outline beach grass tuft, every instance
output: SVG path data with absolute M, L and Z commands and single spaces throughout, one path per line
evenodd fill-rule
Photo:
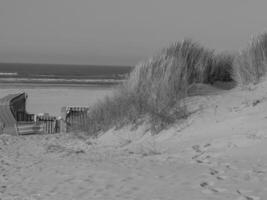
M 87 122 L 88 126 L 87 131 L 89 135 L 95 135 L 100 132 L 115 127 L 121 127 L 130 123 L 135 123 L 138 119 L 148 116 L 152 132 L 157 133 L 169 125 L 180 119 L 186 118 L 189 114 L 184 103 L 184 98 L 187 97 L 189 88 L 196 83 L 201 83 L 212 84 L 216 81 L 227 81 L 231 80 L 233 56 L 225 54 L 214 55 L 214 51 L 203 47 L 198 43 L 191 40 L 185 40 L 182 42 L 173 43 L 169 48 L 164 49 L 147 61 L 139 64 L 135 68 L 131 73 L 128 79 L 114 91 L 113 95 L 107 97 L 93 106 L 88 116 Z
M 255 84 L 259 82 L 261 78 L 265 76 L 267 68 L 267 33 L 263 33 L 255 37 L 253 37 L 247 48 L 246 48 L 238 54 L 225 52 L 217 54 L 214 51 L 204 47 L 198 43 L 188 39 L 181 42 L 177 42 L 162 50 L 157 54 L 148 60 L 137 65 L 131 73 L 128 79 L 122 84 L 118 86 L 111 96 L 107 97 L 93 106 L 88 116 L 86 130 L 89 135 L 96 135 L 109 129 L 114 127 L 119 128 L 129 123 L 133 124 L 143 118 L 149 120 L 152 132 L 157 133 L 169 125 L 187 117 L 190 113 L 187 110 L 184 100 L 188 95 L 193 87 L 199 83 L 212 85 L 216 82 L 234 82 L 240 85 Z
M 247 48 L 242 51 L 235 57 L 234 64 L 233 78 L 238 84 L 242 85 L 246 85 L 251 83 L 255 84 L 259 82 L 262 77 L 266 74 L 267 66 L 267 33 L 263 33 L 255 37 L 253 37 L 249 44 Z

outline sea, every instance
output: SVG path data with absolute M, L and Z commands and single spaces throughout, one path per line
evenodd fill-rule
M 47 113 L 53 116 L 60 116 L 60 112 L 62 107 L 66 106 L 91 107 L 98 102 L 103 100 L 107 96 L 111 95 L 114 89 L 128 77 L 133 68 L 130 66 L 107 66 L 85 65 L 65 65 L 43 64 L 32 64 L 10 63 L 0 63 L 0 98 L 1 98 L 9 94 L 13 94 L 25 92 L 28 96 L 26 107 L 28 112 L 34 114 Z

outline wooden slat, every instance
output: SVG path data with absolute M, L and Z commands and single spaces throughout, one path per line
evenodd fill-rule
M 37 134 L 43 133 L 44 131 L 44 129 L 42 125 L 41 124 L 29 123 L 25 123 L 21 124 L 16 124 L 16 126 L 17 134 L 20 135 Z

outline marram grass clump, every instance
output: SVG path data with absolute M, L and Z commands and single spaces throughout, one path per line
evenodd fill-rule
M 156 133 L 163 129 L 168 125 L 173 123 L 182 118 L 186 118 L 189 114 L 184 103 L 184 98 L 187 97 L 189 88 L 196 83 L 203 83 L 212 84 L 214 81 L 231 79 L 231 72 L 232 57 L 223 55 L 215 56 L 213 51 L 205 48 L 197 43 L 190 40 L 186 40 L 180 43 L 178 42 L 163 50 L 146 62 L 137 65 L 130 75 L 129 79 L 123 84 L 119 86 L 112 96 L 107 97 L 93 106 L 88 116 L 88 125 L 87 132 L 91 135 L 96 135 L 100 132 L 115 127 L 120 127 L 129 123 L 134 123 L 139 119 L 143 117 L 148 117 L 151 125 L 151 130 Z
M 216 81 L 228 82 L 233 81 L 241 85 L 246 85 L 252 83 L 258 83 L 262 77 L 266 76 L 267 64 L 267 32 L 256 37 L 254 37 L 248 47 L 238 54 L 231 54 L 227 53 L 215 54 L 213 50 L 205 48 L 197 43 L 190 40 L 185 40 L 182 42 L 178 42 L 163 50 L 147 61 L 137 65 L 130 75 L 127 81 L 126 81 L 116 89 L 112 95 L 94 105 L 88 115 L 86 132 L 91 135 L 97 135 L 98 133 L 114 127 L 121 127 L 130 123 L 139 123 L 142 118 L 149 119 L 152 131 L 157 132 L 180 119 L 185 118 L 189 115 L 185 105 L 184 100 L 190 94 L 190 90 L 196 84 L 201 83 L 213 85 Z
M 246 85 L 251 83 L 255 84 L 259 82 L 262 77 L 265 76 L 267 68 L 267 33 L 265 33 L 258 36 L 254 37 L 253 37 L 250 43 L 247 48 L 240 52 L 236 57 L 234 62 L 234 66 L 233 79 L 238 83 L 241 85 Z

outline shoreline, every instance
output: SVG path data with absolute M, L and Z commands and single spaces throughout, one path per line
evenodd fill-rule
M 77 84 L 44 84 L 36 83 L 32 84 L 28 83 L 7 83 L 1 84 L 0 82 L 0 98 L 10 94 L 15 94 L 23 92 L 27 92 L 28 96 L 26 108 L 29 113 L 37 114 L 40 113 L 49 113 L 56 116 L 60 115 L 60 111 L 63 106 L 75 106 L 86 107 L 94 105 L 97 102 L 102 99 L 107 95 L 111 94 L 113 90 L 114 85 L 97 85 L 89 84 L 85 85 Z
M 72 88 L 90 88 L 95 87 L 99 88 L 103 87 L 104 88 L 111 88 L 119 84 L 120 83 L 95 83 L 70 83 L 48 82 L 1 82 L 0 80 L 0 88 L 10 88 L 25 87 L 34 88 L 38 87 L 47 88 L 55 87 Z

